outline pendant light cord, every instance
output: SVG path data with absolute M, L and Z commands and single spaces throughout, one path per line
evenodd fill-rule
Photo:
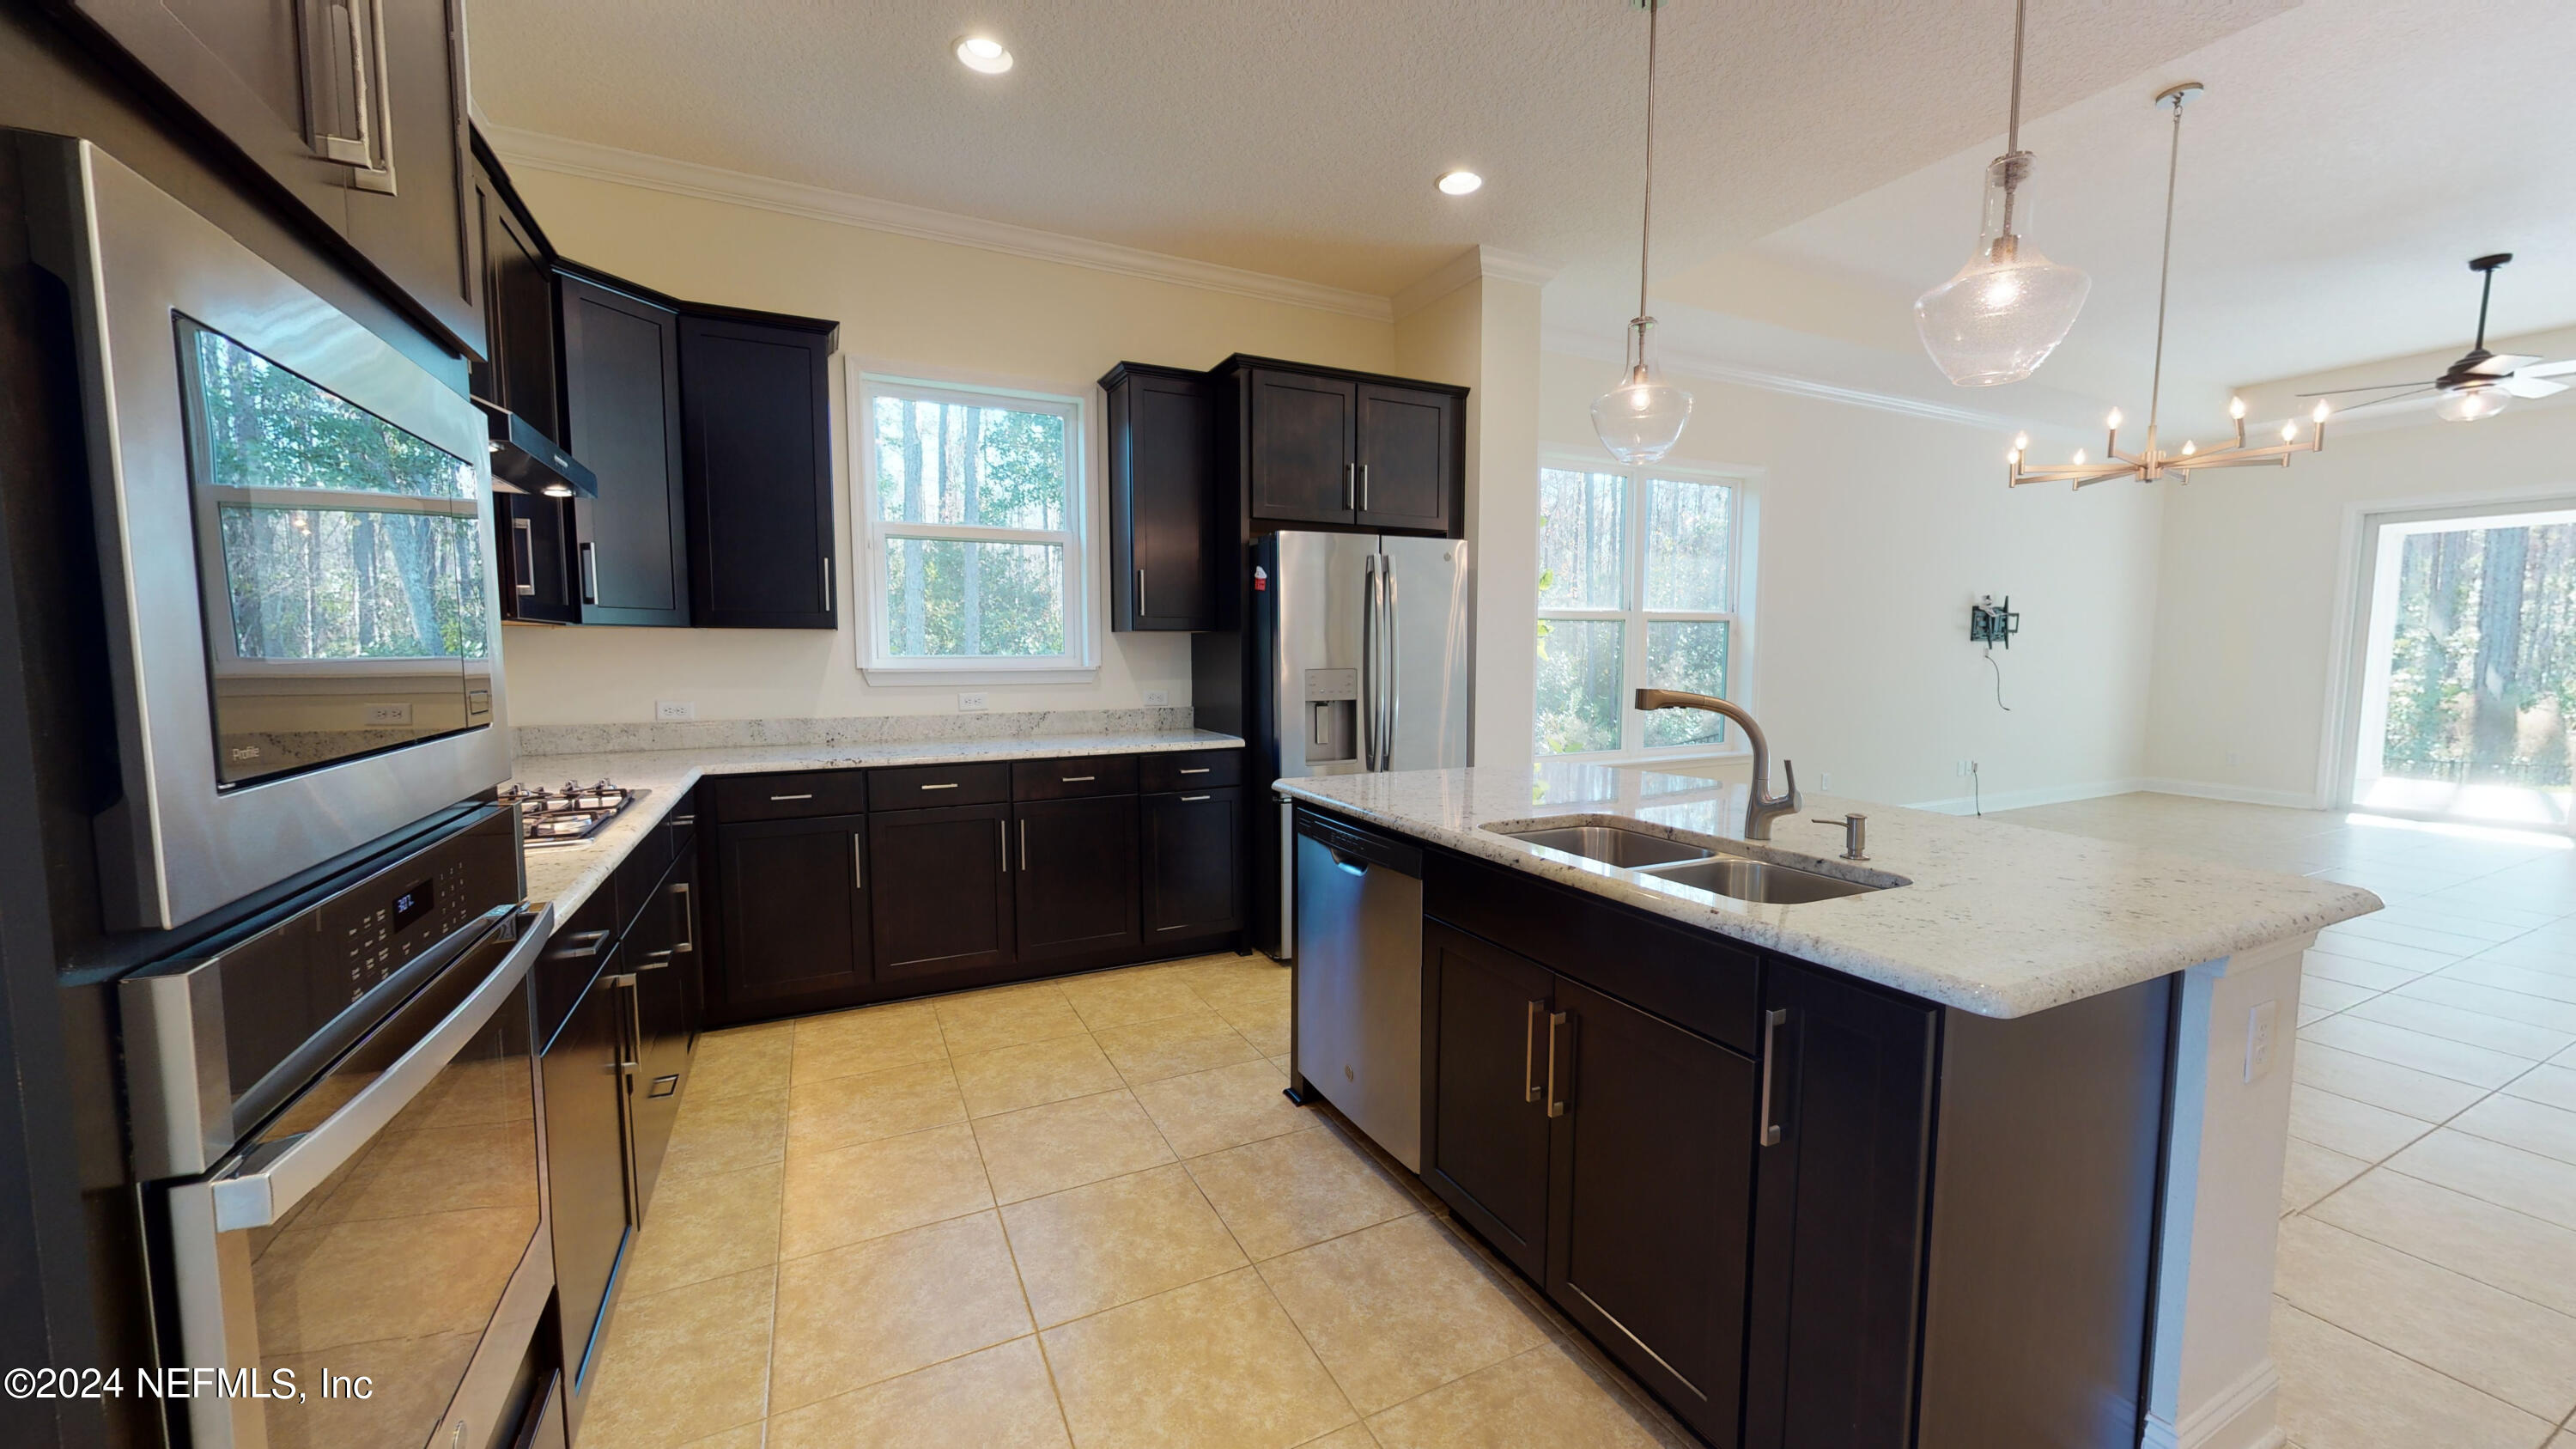
M 2019 152 L 2018 138 L 2023 82 L 2023 55 L 2027 0 L 2016 0 L 2015 30 L 2010 88 L 2007 155 Z
M 2168 182 L 2160 266 L 2158 314 L 2152 377 L 2148 436 L 2151 442 L 2155 437 L 2160 405 L 2161 365 L 2166 329 L 2167 295 L 2169 290 L 2170 260 L 2180 135 L 2184 101 L 2189 91 L 2179 91 L 2172 97 L 2173 117 L 2169 157 Z
M 1643 0 L 1649 19 L 1648 71 L 1646 89 L 1645 146 L 1645 180 L 1641 224 L 1640 269 L 1640 297 L 1637 316 L 1641 322 L 1647 318 L 1648 308 L 1647 300 L 1650 251 L 1654 138 L 1654 95 L 1658 21 L 1662 0 Z
M 2007 260 L 2018 253 L 2012 241 L 2018 187 L 2028 164 L 2021 156 L 2018 140 L 2023 83 L 2024 45 L 2027 0 L 2016 0 L 2014 37 L 2008 115 L 2007 150 L 2002 159 L 2004 198 L 1995 260 Z

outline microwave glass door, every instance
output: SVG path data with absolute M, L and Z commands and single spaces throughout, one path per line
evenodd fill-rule
M 242 785 L 491 724 L 491 659 L 474 466 L 183 315 L 177 321 L 220 788 Z

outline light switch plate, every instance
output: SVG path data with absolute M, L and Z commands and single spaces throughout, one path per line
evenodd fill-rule
M 1169 691 L 1165 689 L 1150 689 L 1143 692 L 1143 703 L 1148 707 L 1168 706 L 1170 699 Z
M 2244 1075 L 2248 1083 L 2259 1080 L 2270 1071 L 2277 1041 L 2278 1000 L 2266 1000 L 2250 1009 Z
M 658 721 L 686 721 L 695 719 L 695 705 L 690 701 L 657 700 L 654 704 L 654 718 Z
M 961 692 L 958 696 L 958 709 L 962 712 L 980 712 L 988 709 L 987 694 L 980 692 Z

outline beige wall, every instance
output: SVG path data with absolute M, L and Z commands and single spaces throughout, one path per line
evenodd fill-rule
M 2010 440 L 1970 426 L 1674 374 L 1695 396 L 1694 416 L 1670 461 L 1701 468 L 1749 470 L 1758 513 L 1759 550 L 1752 678 L 1742 692 L 1779 753 L 1797 761 L 1802 785 L 1865 799 L 1902 803 L 1945 801 L 1971 794 L 1954 762 L 1976 759 L 1987 807 L 2122 789 L 2141 772 L 2158 572 L 2161 500 L 2136 488 L 2006 490 L 2002 455 Z M 1540 451 L 1603 458 L 1589 421 L 1590 401 L 1615 380 L 1615 364 L 1550 352 L 1542 360 Z M 2010 594 L 2024 631 L 1999 661 L 2008 711 L 1996 707 L 1994 677 L 1966 637 L 1968 603 L 1982 593 Z
M 646 721 L 657 699 L 692 701 L 706 719 L 951 712 L 957 687 L 870 687 L 855 667 L 858 619 L 851 596 L 850 426 L 842 413 L 849 365 L 992 379 L 1080 392 L 1120 359 L 1204 368 L 1236 350 L 1374 370 L 1394 369 L 1393 326 L 1382 322 L 523 167 L 512 173 L 540 223 L 562 254 L 683 298 L 839 319 L 842 350 L 833 363 L 843 622 L 838 632 L 527 627 L 505 630 L 504 646 L 514 724 Z M 1188 636 L 1104 634 L 1095 684 L 981 685 L 993 710 L 1132 708 L 1147 689 L 1169 689 L 1173 704 L 1188 702 Z M 1094 527 L 1094 569 L 1105 568 L 1105 537 Z M 1096 445 L 1093 519 L 1101 519 Z
M 2359 515 L 2380 509 L 2576 494 L 2576 406 L 2525 407 L 2474 425 L 2417 424 L 2330 436 L 2327 449 L 2281 470 L 2253 469 L 2209 475 L 2168 495 L 2147 773 L 2163 787 L 2288 805 L 2333 805 L 2338 782 L 2321 779 L 2333 700 L 2335 660 Z

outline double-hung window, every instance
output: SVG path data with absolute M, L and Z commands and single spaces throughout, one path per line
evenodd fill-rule
M 861 664 L 878 682 L 918 682 L 975 675 L 1076 675 L 1091 668 L 1085 572 L 1084 402 L 1080 398 L 981 389 L 864 375 L 859 383 L 862 549 L 867 568 Z
M 1543 467 L 1540 472 L 1539 591 L 1534 748 L 1541 755 L 1708 751 L 1730 747 L 1724 719 L 1706 712 L 1675 710 L 1641 713 L 1630 707 L 1635 689 L 1650 686 L 1736 698 L 1750 625 L 1740 604 L 1749 529 L 1741 480 L 1658 468 Z

